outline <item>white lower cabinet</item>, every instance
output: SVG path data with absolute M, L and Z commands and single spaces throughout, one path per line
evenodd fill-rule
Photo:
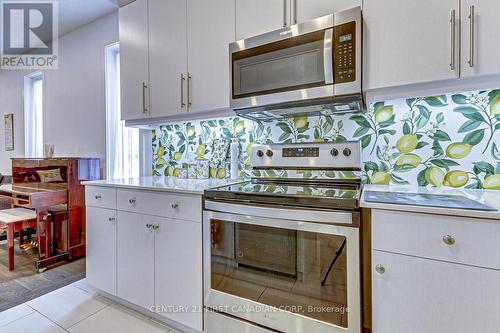
M 201 330 L 202 326 L 202 265 L 202 226 L 201 221 L 197 222 L 159 218 L 155 218 L 153 223 L 160 227 L 156 230 L 155 249 L 155 294 L 156 304 L 159 308 L 163 316 L 187 326 Z M 172 311 L 166 311 L 160 307 L 174 304 Z
M 118 218 L 120 222 L 117 235 L 117 296 L 126 300 L 132 303 L 148 309 L 155 305 L 154 298 L 154 247 L 155 235 L 153 229 L 146 226 L 151 224 L 151 218 L 147 215 L 118 211 Z
M 173 202 L 173 193 L 138 191 L 131 192 L 118 189 L 114 194 L 114 209 L 91 206 L 93 202 L 87 208 L 87 279 L 89 284 L 98 289 L 118 297 L 128 302 L 164 316 L 169 322 L 173 321 L 197 331 L 202 331 L 202 284 L 202 240 L 201 195 L 178 194 Z M 143 203 L 161 203 L 159 196 L 164 196 L 163 201 L 170 209 L 143 209 Z M 103 187 L 87 186 L 87 196 L 102 192 Z M 133 198 L 124 194 L 135 194 Z M 149 215 L 153 213 L 166 216 Z M 129 201 L 132 208 L 126 206 Z M 95 205 L 100 204 L 97 200 Z
M 86 274 L 87 282 L 93 286 L 110 294 L 116 295 L 116 239 L 117 219 L 115 210 L 96 207 L 87 207 L 86 212 L 87 219 L 86 230 L 86 246 L 87 250 L 86 257 Z
M 497 333 L 500 326 L 500 271 L 469 266 L 378 251 L 373 251 L 373 333 L 441 333 L 445 332 L 462 333 L 480 332 L 485 333 Z M 380 271 L 382 266 L 385 272 L 379 273 L 374 269 L 378 265 Z

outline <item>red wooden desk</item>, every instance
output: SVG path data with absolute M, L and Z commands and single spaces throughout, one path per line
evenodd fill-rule
M 39 259 L 36 263 L 36 268 L 41 269 L 60 260 L 59 256 L 54 256 L 52 252 L 52 238 L 50 218 L 48 211 L 49 207 L 61 204 L 66 204 L 68 201 L 68 193 L 67 184 L 61 183 L 54 184 L 50 183 L 26 183 L 24 184 L 4 185 L 0 186 L 0 198 L 10 200 L 13 207 L 22 207 L 36 210 L 37 214 L 37 230 L 39 255 Z

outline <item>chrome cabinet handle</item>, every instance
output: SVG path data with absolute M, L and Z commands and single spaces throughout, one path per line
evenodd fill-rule
M 98 200 L 99 200 L 103 197 L 100 195 L 95 195 L 95 199 Z
M 117 219 L 114 217 L 110 217 L 108 218 L 109 222 L 113 222 Z
M 174 203 L 170 206 L 174 209 L 178 209 L 179 208 L 179 204 L 178 203 Z
M 287 1 L 289 0 L 283 0 L 283 27 L 286 27 L 288 25 L 287 22 L 287 17 L 286 19 L 287 13 Z
M 188 107 L 191 107 L 192 103 L 192 95 L 191 88 L 192 82 L 191 84 L 192 78 L 192 77 L 188 71 L 187 76 L 187 97 Z
M 455 10 L 452 10 L 451 13 L 450 24 L 450 28 L 451 48 L 450 57 L 451 55 L 450 68 L 451 70 L 455 70 L 455 47 L 456 41 L 455 43 L 456 36 L 455 29 L 456 25 Z
M 152 228 L 154 230 L 159 230 L 160 226 L 158 225 L 153 225 Z
M 456 241 L 455 240 L 453 236 L 449 235 L 444 235 L 442 239 L 445 244 L 450 246 L 455 244 Z
M 129 203 L 132 205 L 136 203 L 136 199 L 135 198 L 131 198 L 130 200 L 129 198 Z
M 148 87 L 144 81 L 142 84 L 143 102 L 143 113 L 145 116 L 149 112 L 146 105 L 146 90 Z
M 380 274 L 384 274 L 385 272 L 386 271 L 384 266 L 379 264 L 380 265 L 376 265 L 375 268 L 376 272 Z
M 297 24 L 297 0 L 293 0 L 293 24 Z
M 147 224 L 145 225 L 147 229 L 151 230 L 151 229 L 153 226 L 153 224 Z
M 186 104 L 184 100 L 184 85 L 186 78 L 185 78 L 183 73 L 181 73 L 181 108 L 183 108 L 187 105 Z
M 470 43 L 469 48 L 470 46 L 469 54 L 469 58 L 468 62 L 470 67 L 474 67 L 474 58 L 475 38 L 475 6 L 471 4 L 470 8 L 469 19 L 470 27 L 469 25 L 470 31 Z

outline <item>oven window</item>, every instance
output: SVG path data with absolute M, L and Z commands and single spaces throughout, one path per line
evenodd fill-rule
M 265 45 L 234 53 L 232 57 L 233 71 L 233 99 L 239 98 L 314 87 L 324 85 L 325 80 L 323 52 L 324 44 L 324 30 Z
M 347 250 L 345 236 L 332 235 L 236 223 L 229 221 L 211 220 L 211 288 L 216 290 L 319 320 L 342 327 L 347 327 L 347 281 L 346 258 Z

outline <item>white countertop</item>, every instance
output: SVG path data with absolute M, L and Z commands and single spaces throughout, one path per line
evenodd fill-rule
M 205 190 L 208 189 L 242 182 L 244 179 L 185 179 L 174 177 L 169 177 L 147 176 L 143 177 L 126 179 L 116 179 L 92 181 L 83 182 L 84 185 L 89 185 L 130 189 L 149 190 L 158 191 L 177 192 L 202 195 Z
M 495 219 L 500 220 L 500 190 L 494 190 L 461 189 L 447 188 L 431 188 L 406 185 L 365 185 L 363 189 L 363 194 L 361 199 L 360 206 L 364 208 L 392 210 L 447 215 L 481 218 Z M 497 211 L 485 211 L 462 209 L 455 209 L 434 207 L 405 205 L 368 202 L 364 201 L 364 191 L 400 192 L 411 193 L 430 194 L 453 195 L 461 195 L 485 204 L 497 209 Z

